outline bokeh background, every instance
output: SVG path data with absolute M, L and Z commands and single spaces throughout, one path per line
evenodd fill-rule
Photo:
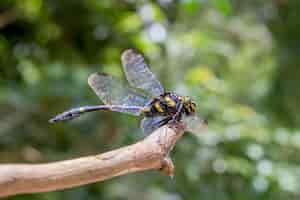
M 48 119 L 58 113 L 75 106 L 100 103 L 99 99 L 86 84 L 88 75 L 97 71 L 106 72 L 124 80 L 124 76 L 120 63 L 120 53 L 127 48 L 136 48 L 144 53 L 150 65 L 167 89 L 191 96 L 197 101 L 199 110 L 209 121 L 209 131 L 197 137 L 188 134 L 177 144 L 172 156 L 176 166 L 176 173 L 173 180 L 156 172 L 145 172 L 118 177 L 107 181 L 61 191 L 17 196 L 8 199 L 41 199 L 50 200 L 75 199 L 138 200 L 142 199 L 179 200 L 207 200 L 300 199 L 300 193 L 300 58 L 300 0 L 160 0 L 156 1 L 112 0 L 1 0 L 0 5 L 0 163 L 37 163 L 55 161 L 95 154 L 133 143 L 143 137 L 139 128 L 139 119 L 123 114 L 106 112 L 89 114 L 70 122 L 52 125 L 48 123 Z

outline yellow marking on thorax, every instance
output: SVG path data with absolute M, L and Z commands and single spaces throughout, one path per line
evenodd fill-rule
M 85 108 L 84 107 L 80 107 L 79 110 L 80 112 L 84 112 L 85 110 Z
M 160 113 L 164 112 L 164 111 L 161 106 L 159 101 L 156 101 L 154 104 L 154 106 L 158 112 L 162 112 Z
M 164 99 L 169 107 L 175 107 L 176 106 L 176 102 L 171 98 L 169 96 L 165 96 Z

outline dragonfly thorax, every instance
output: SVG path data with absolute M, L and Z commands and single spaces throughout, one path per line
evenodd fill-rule
M 189 115 L 195 112 L 196 106 L 196 105 L 190 98 L 177 95 L 175 93 L 167 92 L 154 99 L 143 109 L 143 113 L 148 117 L 159 116 L 171 116 L 177 114 L 179 111 L 180 117 L 182 113 L 183 114 Z

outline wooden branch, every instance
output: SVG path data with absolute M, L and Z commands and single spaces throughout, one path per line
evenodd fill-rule
M 150 135 L 138 143 L 97 155 L 93 156 L 84 157 L 76 159 L 44 164 L 8 164 L 0 165 L 0 197 L 4 197 L 17 194 L 26 193 L 44 192 L 68 188 L 104 180 L 117 176 L 130 173 L 152 169 L 156 169 L 160 170 L 165 174 L 172 177 L 174 172 L 174 167 L 172 162 L 168 155 L 175 143 L 184 134 L 185 126 L 181 123 L 162 127 L 155 131 Z

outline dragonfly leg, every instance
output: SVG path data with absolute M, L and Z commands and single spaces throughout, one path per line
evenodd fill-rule
M 180 119 L 183 107 L 183 103 L 180 103 L 180 104 L 176 112 L 172 117 L 171 121 L 169 122 L 178 122 Z
M 172 117 L 168 117 L 166 118 L 161 121 L 160 120 L 159 126 L 162 126 L 168 123 L 172 120 Z

